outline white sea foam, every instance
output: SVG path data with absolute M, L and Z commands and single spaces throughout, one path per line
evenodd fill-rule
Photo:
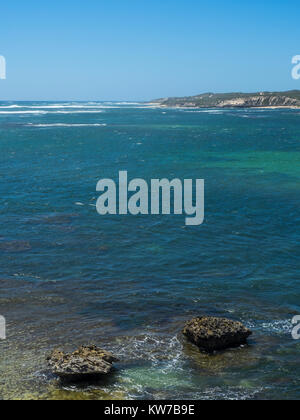
M 76 104 L 60 104 L 44 105 L 40 104 L 42 105 L 16 105 L 0 106 L 0 109 L 96 109 L 100 109 L 105 108 L 105 105 L 99 105 L 101 104 L 95 105 L 88 105 L 80 104 L 82 105 Z
M 274 333 L 285 334 L 291 334 L 293 327 L 291 320 L 279 320 L 281 321 L 266 322 L 262 323 L 261 328 L 264 330 L 270 331 Z
M 0 111 L 0 114 L 8 115 L 21 114 L 31 114 L 40 115 L 38 114 L 44 115 L 48 113 L 45 111 Z
M 104 127 L 108 125 L 103 123 L 102 124 L 98 123 L 92 124 L 70 124 L 58 123 L 54 123 L 52 124 L 27 124 L 28 127 L 45 128 L 50 128 L 55 127 L 53 128 L 66 127 Z
M 219 400 L 237 400 L 242 401 L 255 399 L 256 395 L 261 393 L 265 391 L 265 388 L 261 387 L 257 387 L 250 389 L 243 388 L 242 386 L 237 387 L 229 386 L 220 387 L 209 387 L 200 391 L 196 392 L 185 392 L 184 395 L 187 400 L 214 400 L 212 401 Z
M 90 114 L 95 113 L 95 114 L 99 113 L 103 113 L 105 111 L 98 109 L 99 110 L 94 110 L 90 109 L 92 110 L 80 110 L 68 111 L 70 110 L 63 111 L 59 111 L 47 112 L 50 114 Z
M 44 104 L 26 105 L 21 104 L 1 105 L 0 109 L 7 110 L 19 109 L 20 110 L 26 109 L 31 110 L 67 110 L 71 109 L 78 110 L 93 110 L 95 111 L 104 109 L 118 109 L 126 107 L 128 108 L 139 109 L 155 108 L 155 106 L 131 102 L 112 102 L 96 103 L 91 102 L 87 103 L 70 103 L 48 104 Z
M 292 331 L 293 327 L 293 325 L 290 319 L 286 319 L 286 320 L 262 321 L 254 321 L 244 320 L 243 323 L 248 327 L 251 329 L 256 329 L 262 331 L 266 333 L 270 333 L 282 335 L 290 335 Z
M 0 111 L 0 114 L 6 115 L 23 114 L 44 115 L 49 114 L 53 115 L 58 114 L 97 114 L 105 112 L 102 110 L 76 110 L 72 111 L 68 110 L 64 111 L 53 111 L 33 110 L 28 110 L 20 111 L 22 110 L 18 111 Z
M 20 108 L 24 108 L 18 105 L 10 105 L 8 106 L 0 106 L 0 109 L 7 109 Z
M 183 353 L 183 347 L 178 339 L 177 335 L 172 337 L 163 337 L 159 334 L 148 331 L 139 336 L 130 336 L 117 340 L 115 344 L 112 344 L 114 353 L 122 360 L 123 359 L 142 360 L 152 362 L 153 366 L 159 364 L 163 361 L 164 365 L 164 369 L 174 369 L 174 367 L 181 370 L 181 365 L 185 357 Z
M 190 113 L 200 113 L 217 114 L 222 114 L 226 111 L 219 109 L 208 109 L 198 110 L 182 109 L 184 111 Z

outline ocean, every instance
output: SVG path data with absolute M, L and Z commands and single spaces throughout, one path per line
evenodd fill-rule
M 94 102 L 82 103 L 0 102 L 0 314 L 6 317 L 8 339 L 0 341 L 0 399 L 17 399 L 300 399 L 299 362 L 300 341 L 292 339 L 292 318 L 300 313 L 300 232 L 299 228 L 300 182 L 300 110 L 275 109 L 162 109 L 137 103 Z M 205 222 L 200 226 L 186 226 L 183 215 L 100 216 L 96 210 L 96 184 L 101 178 L 118 179 L 119 171 L 128 171 L 128 177 L 149 180 L 156 178 L 205 179 Z M 78 345 L 93 343 L 114 353 L 120 360 L 111 376 L 97 383 L 61 386 L 46 368 L 45 357 L 54 347 L 73 351 Z M 211 355 L 204 354 L 182 337 L 181 330 L 188 319 L 205 314 L 239 320 L 254 331 L 248 346 Z

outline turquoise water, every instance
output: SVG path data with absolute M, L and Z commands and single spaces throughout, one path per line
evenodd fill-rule
M 0 398 L 115 399 L 119 398 L 174 399 L 247 399 L 300 398 L 299 342 L 291 339 L 292 317 L 300 313 L 299 256 L 300 152 L 300 112 L 296 110 L 190 110 L 150 108 L 137 104 L 95 103 L 0 103 L 0 285 L 0 313 L 7 318 L 7 340 L 0 342 Z M 95 210 L 97 181 L 103 177 L 117 179 L 119 170 L 127 170 L 130 178 L 204 178 L 206 183 L 205 223 L 198 227 L 185 227 L 184 216 L 99 216 Z M 61 387 L 45 368 L 45 356 L 54 346 L 69 350 L 83 343 L 94 343 L 114 352 L 121 359 L 113 376 L 104 382 L 79 386 Z M 249 346 L 210 356 L 203 354 L 185 341 L 180 332 L 185 321 L 198 314 L 223 316 L 242 321 L 255 331 Z

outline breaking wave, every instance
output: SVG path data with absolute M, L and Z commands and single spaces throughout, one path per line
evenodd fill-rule
M 86 124 L 73 124 L 55 123 L 53 124 L 29 124 L 25 125 L 28 127 L 45 128 L 57 128 L 62 127 L 60 128 L 67 127 L 74 127 L 78 128 L 83 127 L 104 127 L 108 125 L 104 123 Z

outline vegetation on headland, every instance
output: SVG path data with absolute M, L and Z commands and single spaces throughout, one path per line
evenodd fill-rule
M 223 108 L 230 107 L 237 108 L 260 107 L 300 107 L 300 90 L 292 90 L 294 91 L 278 92 L 269 92 L 247 93 L 223 93 L 219 94 L 211 93 L 206 93 L 194 96 L 184 97 L 163 98 L 151 101 L 162 106 L 171 107 L 209 108 Z

